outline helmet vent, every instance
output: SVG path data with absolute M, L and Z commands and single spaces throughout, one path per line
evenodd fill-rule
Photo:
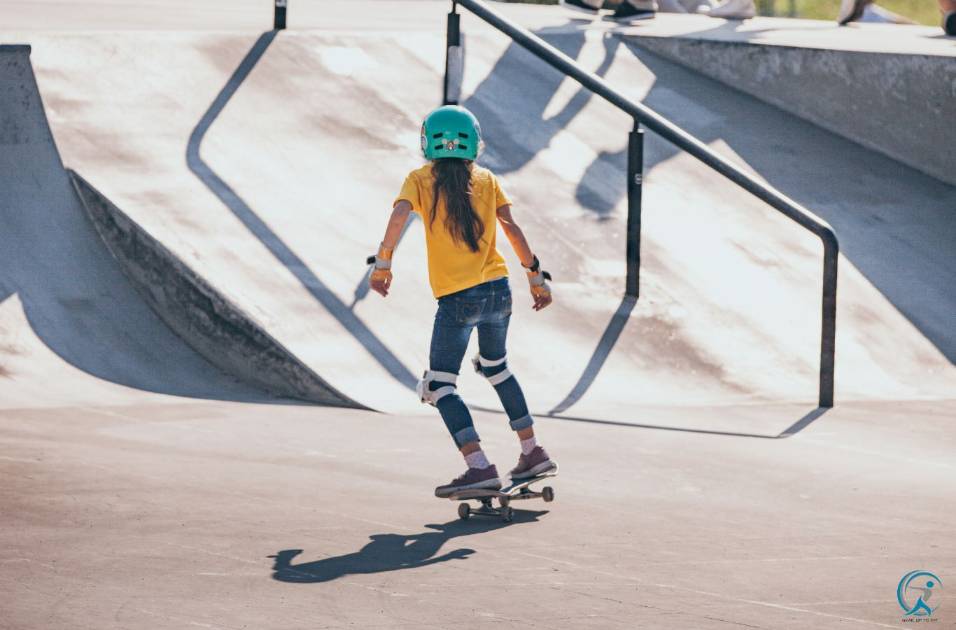
M 439 132 L 432 135 L 433 138 L 435 139 L 443 137 L 443 133 Z
M 461 138 L 469 138 L 469 136 L 468 134 L 463 132 L 459 132 L 458 135 Z
M 468 148 L 467 146 L 463 144 L 459 144 L 458 147 L 459 149 L 464 150 L 468 150 Z

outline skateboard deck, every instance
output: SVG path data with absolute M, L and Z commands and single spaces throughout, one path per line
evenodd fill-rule
M 509 504 L 513 501 L 540 498 L 546 502 L 550 502 L 554 500 L 555 493 L 552 487 L 546 486 L 539 491 L 534 490 L 529 486 L 557 475 L 557 468 L 546 473 L 530 478 L 518 481 L 499 490 L 481 489 L 467 489 L 456 492 L 449 496 L 449 500 L 456 500 L 461 502 L 458 508 L 458 516 L 465 521 L 473 515 L 482 516 L 497 516 L 509 523 L 513 517 L 513 510 Z M 466 502 L 473 499 L 480 503 L 479 508 L 474 508 Z M 492 503 L 497 500 L 498 508 Z

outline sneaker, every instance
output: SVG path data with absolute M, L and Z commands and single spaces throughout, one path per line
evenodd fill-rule
M 585 13 L 592 16 L 598 15 L 599 9 L 592 6 L 581 0 L 560 0 L 559 4 L 563 7 L 575 11 Z
M 728 19 L 746 19 L 753 18 L 756 14 L 756 8 L 753 0 L 725 0 L 712 8 L 706 13 L 712 17 Z
M 866 7 L 873 0 L 841 0 L 841 4 L 838 19 L 838 25 L 842 26 L 855 21 L 859 20 L 862 16 Z
M 548 472 L 557 471 L 557 463 L 550 459 L 546 451 L 540 446 L 536 446 L 527 456 L 523 452 L 519 457 L 518 463 L 516 467 L 510 471 L 511 478 L 516 481 L 531 478 Z
M 956 11 L 945 14 L 942 25 L 945 33 L 950 36 L 956 36 Z
M 603 19 L 620 22 L 629 22 L 654 18 L 656 13 L 656 9 L 640 9 L 636 7 L 627 0 L 624 0 L 613 14 Z
M 502 487 L 501 481 L 498 476 L 496 466 L 492 465 L 484 469 L 474 468 L 470 468 L 464 473 L 446 485 L 440 486 L 435 489 L 435 496 L 441 498 L 447 498 L 457 491 L 469 489 L 484 489 L 497 490 Z

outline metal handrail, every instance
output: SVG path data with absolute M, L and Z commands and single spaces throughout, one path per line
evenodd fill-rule
M 837 238 L 829 225 L 810 211 L 771 186 L 762 183 L 709 148 L 704 143 L 643 104 L 630 100 L 610 85 L 602 78 L 586 70 L 575 61 L 531 32 L 515 24 L 493 11 L 481 0 L 452 0 L 452 12 L 449 16 L 448 38 L 458 37 L 457 5 L 461 5 L 546 63 L 578 82 L 619 109 L 631 115 L 635 123 L 630 144 L 632 148 L 641 144 L 635 137 L 641 125 L 661 136 L 774 208 L 820 238 L 824 248 L 822 299 L 822 320 L 819 389 L 819 406 L 833 407 L 834 385 L 837 269 L 839 249 Z M 629 167 L 628 191 L 640 194 L 641 172 Z M 446 99 L 448 82 L 446 63 Z M 628 258 L 638 258 L 629 251 Z M 639 230 L 639 200 L 637 222 Z M 636 278 L 633 291 L 636 296 Z M 633 222 L 629 215 L 629 224 Z

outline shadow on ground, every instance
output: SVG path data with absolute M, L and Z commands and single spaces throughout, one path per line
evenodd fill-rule
M 473 548 L 459 548 L 438 555 L 444 545 L 452 539 L 488 532 L 505 527 L 534 522 L 547 511 L 514 510 L 514 521 L 506 523 L 497 518 L 457 520 L 442 524 L 429 524 L 424 526 L 429 531 L 408 535 L 387 533 L 370 535 L 371 541 L 356 552 L 293 564 L 293 560 L 302 553 L 303 549 L 284 549 L 269 557 L 274 559 L 272 579 L 284 582 L 297 583 L 318 583 L 331 581 L 349 575 L 378 573 L 416 568 L 453 560 L 463 560 L 477 552 Z
M 927 337 L 950 362 L 956 364 L 956 335 L 951 324 L 956 302 L 951 280 L 956 274 L 956 213 L 956 189 L 749 96 L 642 49 L 632 39 L 612 33 L 603 39 L 604 57 L 591 71 L 604 76 L 614 64 L 629 61 L 621 56 L 620 47 L 654 74 L 655 81 L 643 102 L 706 143 L 721 141 L 767 182 L 812 210 L 836 229 L 844 256 Z M 556 114 L 547 118 L 543 115 L 565 77 L 512 42 L 465 104 L 479 115 L 487 136 L 486 164 L 500 174 L 519 171 L 552 142 L 556 135 L 581 113 L 593 95 L 583 88 Z M 621 127 L 621 150 L 601 152 L 587 168 L 575 192 L 577 204 L 600 220 L 611 217 L 624 197 L 627 128 Z M 537 34 L 574 60 L 580 57 L 586 40 L 584 30 L 548 28 Z M 653 134 L 648 134 L 645 153 L 645 174 L 676 155 L 680 150 Z
M 50 397 L 83 391 L 91 381 L 73 382 L 69 372 L 18 374 L 18 355 L 31 354 L 21 360 L 28 362 L 35 357 L 23 328 L 28 324 L 36 338 L 63 362 L 100 380 L 143 391 L 203 399 L 279 403 L 270 394 L 243 383 L 211 364 L 176 335 L 136 292 L 142 289 L 129 281 L 92 224 L 69 181 L 50 129 L 28 55 L 5 55 L 0 70 L 0 134 L 0 183 L 0 345 L 0 377 L 48 380 Z
M 738 437 L 775 440 L 787 438 L 797 434 L 824 415 L 830 408 L 818 407 L 804 415 L 778 434 L 764 434 L 703 429 L 699 428 L 682 427 L 603 419 L 550 413 L 540 416 L 558 420 L 580 422 L 590 424 L 676 432 L 728 437 Z
M 401 361 L 355 314 L 350 306 L 340 299 L 269 225 L 247 202 L 202 159 L 200 149 L 206 133 L 244 82 L 280 31 L 267 31 L 258 38 L 191 133 L 186 152 L 186 160 L 189 168 L 270 252 L 276 260 L 292 273 L 302 285 L 369 353 L 395 380 L 413 391 L 418 380 Z

